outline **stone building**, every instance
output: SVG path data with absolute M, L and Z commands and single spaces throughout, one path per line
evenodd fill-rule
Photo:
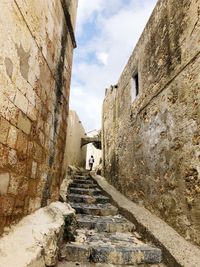
M 2 0 L 0 4 L 0 30 L 1 34 L 0 43 L 0 166 L 0 234 L 4 227 L 16 221 L 40 207 L 58 199 L 59 189 L 62 180 L 64 147 L 66 136 L 69 93 L 73 50 L 76 46 L 74 32 L 77 4 L 77 0 L 31 0 Z
M 103 161 L 105 177 L 124 194 L 132 200 L 145 206 L 151 211 L 162 218 L 188 240 L 200 245 L 200 104 L 200 0 L 159 0 L 122 74 L 117 85 L 107 90 L 103 106 Z
M 82 137 L 83 138 L 87 137 L 86 136 L 85 130 L 76 112 L 72 110 L 69 111 L 68 122 L 67 136 L 65 150 L 64 162 L 64 166 L 63 170 L 67 170 L 67 166 L 71 165 L 77 167 L 83 167 L 84 169 L 86 162 L 86 146 L 81 146 Z

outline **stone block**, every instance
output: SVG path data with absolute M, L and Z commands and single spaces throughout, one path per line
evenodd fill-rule
M 77 212 L 78 213 L 90 215 L 103 216 L 116 215 L 118 213 L 118 209 L 110 204 L 106 203 L 107 204 L 94 204 L 76 203 L 70 203 L 71 205 Z
M 14 202 L 14 198 L 6 195 L 0 195 L 0 216 L 10 216 L 12 214 L 14 206 L 15 200 Z
M 8 146 L 12 148 L 15 148 L 16 146 L 17 139 L 18 129 L 15 127 L 11 125 L 9 131 L 7 141 Z
M 74 261 L 89 262 L 90 256 L 90 247 L 86 245 L 76 244 L 67 244 L 65 248 L 63 249 L 62 253 L 62 257 L 67 260 L 69 261 L 73 259 Z
M 26 134 L 25 134 L 21 131 L 19 131 L 18 134 L 17 141 L 17 145 L 16 147 L 17 151 L 21 152 L 25 154 L 26 154 L 27 150 L 28 141 L 27 138 Z
M 1 71 L 0 76 L 1 83 L 1 87 L 0 91 L 12 102 L 13 102 L 16 94 L 16 88 L 15 86 L 3 71 Z M 3 62 L 0 62 L 0 64 L 4 65 L 3 64 Z
M 30 134 L 31 128 L 31 121 L 27 118 L 26 114 L 25 116 L 22 112 L 20 112 L 18 117 L 18 121 L 17 125 L 19 129 L 21 129 L 24 133 L 29 134 Z
M 8 147 L 4 146 L 6 145 L 0 144 L 0 160 L 1 158 L 0 163 L 0 168 L 3 169 L 7 166 L 8 162 Z
M 33 147 L 33 158 L 37 161 L 41 163 L 42 163 L 45 158 L 43 149 L 38 143 L 34 142 Z
M 0 240 L 0 250 L 4 252 L 0 254 L 0 266 L 19 267 L 36 267 L 52 266 L 56 265 L 58 256 L 58 249 L 62 238 L 64 227 L 64 220 L 67 216 L 71 216 L 74 212 L 69 205 L 62 203 L 56 202 L 47 207 L 40 209 L 37 211 L 21 220 L 18 224 L 12 227 L 12 231 L 10 231 L 4 236 Z M 20 208 L 24 204 L 22 201 L 18 202 Z M 13 251 L 13 247 L 15 248 Z
M 123 217 L 120 215 L 112 216 L 108 216 L 104 217 L 98 216 L 86 215 L 79 214 L 77 217 L 78 227 L 81 228 L 85 228 L 89 230 L 94 230 L 98 232 L 116 233 L 117 232 L 121 233 L 130 232 L 132 233 L 136 228 L 135 225 L 128 221 Z
M 26 97 L 20 92 L 22 91 L 17 90 L 16 96 L 15 99 L 15 105 L 22 111 L 26 114 L 27 113 L 28 105 L 28 101 Z
M 0 173 L 0 195 L 4 195 L 7 194 L 9 184 L 10 178 L 10 174 L 8 173 Z
M 8 156 L 8 164 L 12 167 L 16 166 L 17 162 L 18 162 L 17 151 L 13 149 L 9 149 Z
M 26 176 L 27 168 L 28 167 L 27 164 L 27 156 L 28 155 L 24 154 L 17 152 L 17 155 L 18 159 L 16 164 L 12 166 L 14 172 L 18 174 L 19 175 Z
M 44 148 L 45 144 L 45 136 L 43 132 L 41 131 L 39 131 L 39 139 L 40 143 Z
M 27 195 L 28 194 L 29 180 L 27 177 L 23 176 L 13 173 L 10 174 L 10 179 L 8 191 L 8 194 L 15 195 L 15 196 L 20 195 L 20 197 L 23 197 Z
M 10 126 L 9 122 L 2 117 L 0 117 L 0 142 L 4 144 L 6 144 L 9 130 Z
M 28 118 L 32 121 L 36 121 L 37 119 L 38 112 L 37 111 L 35 107 L 36 106 L 34 106 L 30 103 L 29 102 L 27 113 Z
M 86 194 L 93 195 L 97 196 L 95 195 L 100 195 L 101 193 L 101 191 L 97 188 L 93 189 L 93 188 L 86 189 L 84 188 L 80 188 L 74 187 L 76 188 L 71 187 L 70 189 L 70 193 L 76 194 L 80 194 L 84 195 Z
M 15 202 L 15 203 L 12 215 L 17 216 L 22 216 L 23 214 L 25 203 L 25 201 L 21 199 L 17 198 Z
M 5 113 L 5 118 L 12 124 L 16 126 L 17 124 L 19 112 L 19 110 L 13 103 L 9 101 L 8 103 L 7 110 L 6 115 Z
M 30 103 L 34 106 L 36 105 L 36 101 L 35 98 L 36 100 L 36 95 L 35 91 L 31 88 L 29 88 L 29 89 L 26 93 L 26 97 Z
M 1 92 L 0 93 L 0 115 L 4 117 L 5 117 L 7 106 L 8 108 L 8 102 L 9 102 L 5 95 Z
M 33 161 L 32 163 L 32 167 L 31 178 L 35 179 L 36 178 L 37 166 L 37 162 Z

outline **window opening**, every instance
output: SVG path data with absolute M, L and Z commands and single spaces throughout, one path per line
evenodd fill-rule
M 131 94 L 132 102 L 134 101 L 139 93 L 139 76 L 137 72 L 132 78 L 131 85 Z

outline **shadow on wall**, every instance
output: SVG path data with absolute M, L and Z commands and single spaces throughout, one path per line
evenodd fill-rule
M 84 128 L 76 112 L 70 109 L 69 113 L 68 122 L 68 126 L 66 143 L 65 147 L 64 164 L 63 170 L 66 170 L 69 165 L 77 167 L 81 167 L 85 168 L 86 158 L 86 146 L 81 147 L 81 139 L 85 137 L 86 137 L 85 129 Z

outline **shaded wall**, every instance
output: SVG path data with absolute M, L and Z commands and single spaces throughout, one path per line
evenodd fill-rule
M 75 111 L 70 110 L 69 112 L 68 123 L 67 135 L 65 151 L 64 162 L 64 168 L 62 169 L 66 170 L 69 165 L 77 167 L 81 167 L 85 168 L 86 158 L 86 146 L 81 147 L 81 138 L 84 138 L 86 135 L 85 130 L 78 116 Z
M 94 143 L 91 143 L 87 145 L 87 149 L 86 164 L 86 169 L 90 170 L 89 163 L 89 159 L 93 154 L 94 158 L 95 161 L 93 165 L 93 169 L 96 169 L 100 164 L 102 160 L 102 151 L 101 149 L 97 149 L 93 144 Z M 97 131 L 95 130 L 91 132 L 87 135 L 90 137 L 94 137 L 98 135 L 99 135 L 99 131 Z
M 132 200 L 143 205 L 166 221 L 187 239 L 200 245 L 200 116 L 200 53 L 200 24 L 199 15 L 200 1 L 172 0 L 159 0 L 157 5 L 118 82 L 118 88 L 112 87 L 107 91 L 103 107 L 103 138 L 104 158 L 103 162 L 105 175 L 117 188 Z M 137 72 L 139 77 L 139 94 L 133 102 L 131 98 L 132 78 Z
M 75 46 L 74 29 L 77 5 L 77 1 L 53 0 L 34 1 L 22 0 L 0 1 L 0 30 L 1 34 L 0 43 L 0 234 L 3 230 L 3 227 L 17 221 L 25 215 L 32 212 L 42 206 L 46 205 L 50 202 L 58 199 L 60 184 L 62 180 L 62 168 L 64 152 L 63 143 L 65 143 L 67 126 L 68 104 L 70 85 L 72 58 L 73 50 Z

